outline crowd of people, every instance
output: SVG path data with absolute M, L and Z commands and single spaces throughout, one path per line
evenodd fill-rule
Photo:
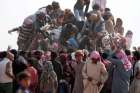
M 54 1 L 50 4 L 46 6 L 39 9 L 33 14 L 24 19 L 24 21 L 22 25 L 9 31 L 9 33 L 16 31 L 18 31 L 19 35 L 17 40 L 18 50 L 8 48 L 7 51 L 0 51 L 0 93 L 140 93 L 140 48 L 135 48 L 134 52 L 129 50 L 132 42 L 133 32 L 129 29 L 124 37 L 124 31 L 123 22 L 121 18 L 117 18 L 116 21 L 110 9 L 106 7 L 106 0 L 93 0 L 92 5 L 92 9 L 93 10 L 89 11 L 90 0 L 77 0 L 74 6 L 74 13 L 69 9 L 62 10 L 58 2 Z

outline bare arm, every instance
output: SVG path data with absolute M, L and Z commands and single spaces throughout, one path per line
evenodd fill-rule
M 108 73 L 106 69 L 104 64 L 102 64 L 101 73 L 102 74 L 101 81 L 102 83 L 106 83 L 104 82 L 106 81 L 108 77 Z
M 8 76 L 13 79 L 14 79 L 14 76 L 12 72 L 12 65 L 9 61 L 6 65 L 6 72 L 5 72 L 7 76 Z
M 21 30 L 21 27 L 16 27 L 18 28 L 13 28 L 13 29 L 8 31 L 9 34 L 13 32 L 17 32 Z
M 83 68 L 82 71 L 82 73 L 83 79 L 87 79 L 88 78 L 87 71 L 87 63 L 86 63 Z

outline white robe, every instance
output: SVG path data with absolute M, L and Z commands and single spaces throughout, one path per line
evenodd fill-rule
M 98 86 L 97 84 L 98 82 L 102 82 L 103 84 L 107 79 L 107 75 L 108 77 L 106 69 L 103 63 L 99 62 L 96 64 L 94 64 L 90 62 L 88 62 L 88 63 L 84 65 L 82 72 L 83 77 L 84 79 L 83 78 L 84 88 L 84 92 L 82 93 L 99 93 L 101 90 L 103 86 L 104 85 Z M 88 81 L 87 78 L 90 77 L 93 79 L 92 81 Z

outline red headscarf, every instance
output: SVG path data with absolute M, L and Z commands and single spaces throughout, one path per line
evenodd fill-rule
M 116 55 L 116 57 L 122 61 L 125 69 L 127 71 L 131 69 L 132 68 L 132 64 L 131 63 L 128 59 L 127 56 L 123 50 L 120 50 Z
M 93 51 L 92 53 L 91 51 L 90 58 L 93 59 L 93 58 L 96 59 L 100 59 L 101 57 L 98 51 Z

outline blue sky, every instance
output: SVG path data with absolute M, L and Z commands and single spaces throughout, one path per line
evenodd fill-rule
M 0 18 L 0 33 L 1 31 L 0 38 L 0 50 L 2 50 L 6 49 L 9 44 L 10 46 L 11 44 L 12 48 L 17 48 L 16 42 L 17 38 L 17 33 L 12 33 L 10 36 L 7 32 L 8 30 L 21 25 L 25 17 L 26 17 L 32 14 L 37 11 L 38 8 L 45 6 L 52 3 L 51 2 L 54 0 L 0 0 L 0 9 L 1 13 Z M 130 29 L 131 30 L 134 32 L 133 42 L 133 46 L 139 46 L 140 44 L 140 35 L 139 37 L 140 32 L 139 30 L 140 24 L 139 26 L 140 18 L 140 11 L 139 13 L 140 7 L 140 1 L 138 0 L 107 0 L 107 7 L 111 8 L 111 10 L 115 18 L 119 17 L 123 19 L 124 23 L 125 32 Z M 75 0 L 56 0 L 54 1 L 59 1 L 62 8 L 68 8 L 73 9 L 74 3 L 77 1 Z

